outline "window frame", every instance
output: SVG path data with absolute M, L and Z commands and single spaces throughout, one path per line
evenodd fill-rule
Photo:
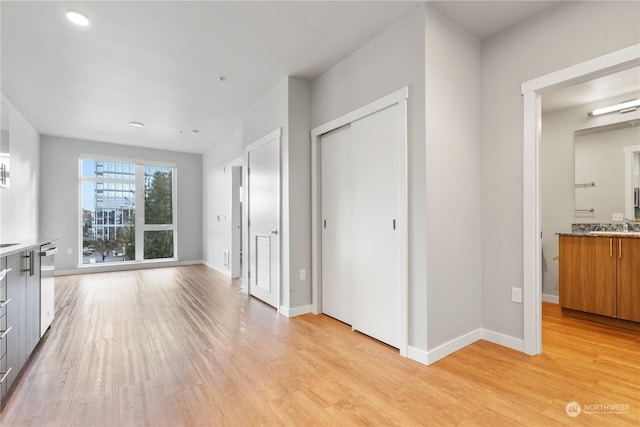
M 88 154 L 80 154 L 78 161 L 78 262 L 78 268 L 98 268 L 106 266 L 174 261 L 178 260 L 178 239 L 177 190 L 178 171 L 175 163 L 143 160 L 138 159 Z M 134 222 L 135 228 L 135 260 L 117 261 L 107 263 L 83 264 L 83 184 L 86 182 L 117 184 L 133 184 L 135 189 L 135 218 Z M 146 166 L 171 168 L 172 224 L 146 224 L 144 203 L 145 199 L 145 177 L 144 173 Z M 144 259 L 144 235 L 145 231 L 173 231 L 173 257 L 166 258 Z M 105 177 L 83 176 L 83 161 L 108 162 L 131 164 L 135 166 L 135 174 L 134 179 L 128 179 Z

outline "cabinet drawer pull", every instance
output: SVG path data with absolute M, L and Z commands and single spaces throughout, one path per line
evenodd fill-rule
M 622 257 L 622 239 L 618 239 L 619 246 L 618 249 L 618 253 L 620 260 Z
M 12 269 L 11 268 L 7 268 L 0 272 L 0 281 L 4 280 L 5 277 L 8 272 L 12 271 Z
M 2 376 L 0 379 L 0 384 L 2 384 L 5 380 L 9 373 L 10 373 L 12 369 L 10 366 L 7 371 L 3 373 L 0 373 Z
M 4 339 L 7 334 L 12 328 L 13 327 L 10 327 L 8 328 L 4 331 L 0 331 L 1 332 L 3 332 L 0 335 L 0 339 Z
M 23 256 L 23 258 L 28 258 L 29 262 L 27 268 L 22 270 L 24 272 L 28 272 L 30 277 L 34 275 L 35 273 L 35 261 L 34 259 L 35 255 L 35 251 L 31 250 L 28 255 Z
M 12 299 L 10 297 L 9 299 L 2 301 L 0 301 L 0 308 L 1 308 L 8 304 Z
M 610 238 L 610 257 L 614 256 L 613 255 L 612 249 L 613 250 L 612 238 Z

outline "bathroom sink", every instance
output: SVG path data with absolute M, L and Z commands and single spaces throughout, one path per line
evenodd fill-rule
M 624 232 L 626 231 L 591 231 L 590 234 L 597 235 L 606 235 L 627 236 L 640 236 L 640 232 L 632 231 Z
M 17 243 L 0 243 L 0 249 L 12 246 L 19 244 Z

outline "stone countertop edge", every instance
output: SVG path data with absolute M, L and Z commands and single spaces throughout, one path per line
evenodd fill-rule
M 604 232 L 598 232 L 598 234 L 594 234 L 590 232 L 558 232 L 554 234 L 561 236 L 565 236 L 588 237 L 611 237 L 632 238 L 640 238 L 640 234 L 637 234 L 637 232 L 631 233 L 628 235 L 620 234 L 620 232 L 614 232 L 609 233 L 602 231 Z
M 13 254 L 49 243 L 53 242 L 57 240 L 57 238 L 46 238 L 42 239 L 26 239 L 18 241 L 6 242 L 7 243 L 17 243 L 3 248 L 0 248 L 0 257 L 8 256 Z

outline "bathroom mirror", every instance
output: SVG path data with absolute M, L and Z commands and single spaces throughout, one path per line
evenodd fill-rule
M 640 217 L 640 209 L 638 209 L 638 193 L 640 186 L 640 121 L 636 119 L 579 131 L 574 133 L 575 189 L 575 216 L 576 222 L 608 223 L 628 218 Z
M 10 111 L 8 102 L 5 100 L 4 96 L 0 96 L 1 101 L 0 108 L 0 187 L 9 188 L 10 169 L 9 171 L 10 159 Z

